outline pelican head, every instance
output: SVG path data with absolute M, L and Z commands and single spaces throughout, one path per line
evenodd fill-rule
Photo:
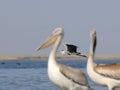
M 55 28 L 55 29 L 51 34 L 44 42 L 43 45 L 42 43 L 40 47 L 35 50 L 39 51 L 41 49 L 42 49 L 46 48 L 54 44 L 57 40 L 59 36 L 64 36 L 64 29 L 60 27 L 59 28 Z
M 95 54 L 95 50 L 97 42 L 96 32 L 95 28 L 94 30 L 91 30 L 90 32 L 91 44 L 94 44 L 90 46 L 93 46 L 93 51 Z

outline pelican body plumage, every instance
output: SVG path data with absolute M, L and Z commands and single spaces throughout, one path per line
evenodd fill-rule
M 119 63 L 109 64 L 98 64 L 98 66 L 95 62 L 94 64 L 95 49 L 97 44 L 97 41 L 96 30 L 92 30 L 91 32 L 90 30 L 90 48 L 89 55 L 87 63 L 87 72 L 92 81 L 96 83 L 97 84 L 104 86 L 107 86 L 109 90 L 113 90 L 117 87 L 120 87 L 120 65 Z
M 64 29 L 60 27 L 56 28 L 43 44 L 37 49 L 37 51 L 41 49 L 46 48 L 51 45 L 53 45 L 53 47 L 49 55 L 48 62 L 48 74 L 49 78 L 51 81 L 53 83 L 62 90 L 91 90 L 90 86 L 88 84 L 86 77 L 83 72 L 82 72 L 78 69 L 73 68 L 69 66 L 64 65 L 59 63 L 58 64 L 56 60 L 55 59 L 57 58 L 55 58 L 57 50 L 60 45 L 64 35 Z

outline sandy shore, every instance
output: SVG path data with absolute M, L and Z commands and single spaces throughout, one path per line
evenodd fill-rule
M 47 60 L 48 59 L 48 55 L 0 55 L 0 60 L 21 60 L 19 59 L 23 60 L 25 59 L 36 60 Z M 100 59 L 98 60 L 119 60 L 120 59 L 120 55 L 96 55 L 95 58 L 96 60 Z M 79 59 L 83 60 L 83 59 L 87 60 L 87 58 L 79 56 L 73 55 L 69 56 L 65 55 L 60 55 L 56 56 L 57 59 L 68 60 L 79 60 Z

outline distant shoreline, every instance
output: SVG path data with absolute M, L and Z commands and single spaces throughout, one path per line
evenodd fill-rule
M 48 55 L 0 55 L 0 60 L 23 60 L 27 59 L 28 60 L 47 60 L 48 59 Z M 95 58 L 95 60 L 119 60 L 120 59 L 120 55 L 96 55 Z M 87 60 L 87 58 L 79 56 L 71 55 L 72 56 L 63 55 L 59 55 L 55 57 L 58 59 L 65 60 Z

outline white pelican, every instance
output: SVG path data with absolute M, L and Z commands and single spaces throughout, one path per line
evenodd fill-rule
M 46 48 L 51 45 L 54 44 L 54 45 L 49 56 L 48 65 L 48 74 L 49 78 L 52 82 L 53 83 L 60 88 L 62 89 L 60 90 L 90 90 L 90 86 L 89 86 L 85 75 L 84 74 L 84 73 L 77 69 L 71 68 L 73 67 L 66 66 L 62 64 L 57 63 L 55 59 L 56 53 L 59 46 L 62 40 L 64 35 L 64 31 L 63 28 L 56 28 L 48 38 L 37 50 L 37 51 L 41 49 Z
M 77 52 L 77 50 L 78 46 L 71 44 L 64 44 L 63 42 L 64 47 L 65 45 L 65 50 L 61 50 L 60 53 L 64 55 L 76 55 L 84 57 L 88 57 L 87 56 L 82 54 L 79 52 Z
M 92 81 L 93 81 L 98 84 L 103 86 L 107 86 L 109 90 L 113 90 L 118 87 L 120 87 L 120 64 L 98 64 L 98 65 L 93 62 L 95 53 L 96 43 L 97 45 L 96 31 L 94 30 L 93 29 L 90 33 L 90 48 L 88 60 L 87 65 L 87 72 Z

